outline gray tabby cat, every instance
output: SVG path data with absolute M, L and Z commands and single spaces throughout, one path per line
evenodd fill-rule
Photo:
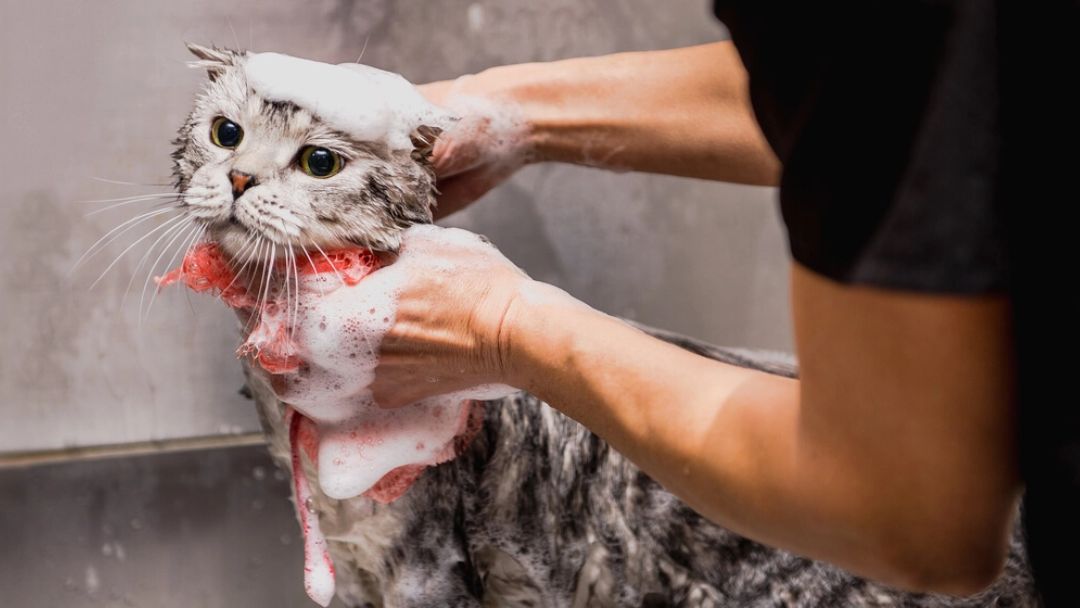
M 314 505 L 337 567 L 337 596 L 352 607 L 458 607 L 963 606 L 1037 606 L 1019 534 L 1015 535 L 1005 574 L 985 592 L 968 599 L 902 593 L 856 578 L 834 567 L 775 550 L 739 536 L 701 517 L 586 429 L 527 393 L 487 403 L 482 430 L 455 460 L 429 469 L 398 501 L 383 505 L 363 497 L 340 501 L 327 498 L 315 488 Z M 244 52 L 190 46 L 211 77 L 176 140 L 175 173 L 184 212 L 201 223 L 237 264 L 254 234 L 282 246 L 330 248 L 353 244 L 384 251 L 397 248 L 399 233 L 410 224 L 431 222 L 435 197 L 429 157 L 438 129 L 418 128 L 412 153 L 393 153 L 371 142 L 355 141 L 297 105 L 260 99 L 243 80 Z M 276 459 L 287 470 L 290 456 L 283 404 L 276 399 L 264 375 L 247 368 L 248 381 Z M 641 328 L 655 336 L 716 360 L 790 376 L 794 366 L 749 353 L 717 348 L 665 332 Z M 229 144 L 242 134 L 247 144 L 245 154 L 237 157 Z M 300 235 L 285 232 L 283 218 L 300 227 Z M 312 179 L 323 171 L 337 171 L 329 179 Z M 246 199 L 240 213 L 233 200 Z

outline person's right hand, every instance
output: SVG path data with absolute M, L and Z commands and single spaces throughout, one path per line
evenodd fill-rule
M 533 158 L 527 124 L 518 105 L 497 90 L 499 85 L 489 76 L 489 72 L 463 76 L 454 80 L 429 83 L 419 87 L 422 94 L 432 102 L 445 108 L 460 119 L 438 137 L 433 152 L 433 163 L 437 178 L 438 205 L 435 211 L 436 218 L 444 217 L 467 206 L 509 177 Z

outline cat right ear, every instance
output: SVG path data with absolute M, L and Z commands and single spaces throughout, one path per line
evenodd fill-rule
M 199 60 L 188 62 L 189 67 L 206 69 L 210 80 L 214 81 L 224 73 L 227 68 L 233 66 L 238 53 L 231 50 L 212 47 L 206 47 L 192 43 L 186 43 L 188 50 Z

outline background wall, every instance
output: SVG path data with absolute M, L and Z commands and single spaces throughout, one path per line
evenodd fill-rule
M 0 27 L 0 116 L 6 141 L 0 151 L 0 319 L 4 349 L 0 369 L 0 452 L 245 432 L 257 429 L 252 406 L 237 394 L 242 376 L 232 353 L 237 341 L 229 313 L 214 301 L 176 291 L 164 292 L 141 325 L 137 313 L 145 269 L 123 297 L 141 253 L 138 248 L 120 261 L 93 291 L 87 287 L 123 248 L 113 245 L 72 277 L 72 264 L 98 237 L 148 204 L 129 205 L 87 217 L 86 212 L 106 206 L 76 202 L 169 190 L 159 187 L 119 185 L 93 177 L 147 184 L 168 182 L 170 141 L 204 75 L 185 67 L 184 40 L 278 51 L 332 62 L 353 61 L 364 51 L 364 62 L 401 73 L 415 82 L 447 78 L 497 64 L 696 44 L 725 37 L 703 1 L 655 2 L 647 0 L 321 1 L 304 2 L 103 0 L 84 2 L 2 0 Z M 791 343 L 786 301 L 786 253 L 771 190 L 633 174 L 612 174 L 570 166 L 533 167 L 450 223 L 485 233 L 533 276 L 558 284 L 600 309 L 725 344 L 788 350 Z

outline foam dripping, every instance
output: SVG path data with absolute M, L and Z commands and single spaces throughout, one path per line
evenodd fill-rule
M 335 586 L 335 570 L 333 561 L 329 553 L 326 539 L 320 527 L 314 505 L 314 499 L 306 473 L 301 460 L 303 447 L 307 447 L 309 454 L 314 450 L 315 432 L 310 420 L 296 413 L 292 408 L 288 408 L 285 417 L 288 426 L 296 510 L 304 538 L 304 553 L 305 591 L 312 600 L 324 607 L 328 606 L 334 596 Z
M 229 306 L 252 314 L 252 330 L 237 350 L 238 357 L 247 357 L 271 375 L 309 387 L 296 392 L 286 411 L 297 514 L 304 537 L 305 563 L 305 588 L 311 600 L 326 607 L 334 595 L 334 567 L 314 507 L 315 496 L 301 460 L 306 457 L 317 473 L 321 492 L 330 498 L 345 499 L 361 495 L 384 505 L 402 497 L 427 467 L 453 459 L 466 448 L 483 424 L 483 406 L 477 402 L 451 394 L 389 411 L 376 406 L 366 387 L 374 376 L 380 334 L 393 322 L 394 299 L 372 306 L 375 326 L 358 332 L 355 324 L 339 323 L 346 335 L 328 335 L 325 314 L 354 309 L 357 295 L 341 288 L 355 285 L 379 268 L 378 258 L 370 251 L 358 248 L 328 251 L 296 267 L 298 285 L 304 304 L 290 309 L 281 286 L 269 287 L 261 300 L 238 278 L 217 243 L 205 242 L 193 248 L 177 268 L 155 279 L 159 287 L 180 283 L 197 292 L 215 295 Z M 355 358 L 357 343 L 367 344 L 368 350 L 359 364 Z M 345 378 L 357 381 L 356 391 L 340 390 Z M 324 350 L 309 344 L 321 344 Z

